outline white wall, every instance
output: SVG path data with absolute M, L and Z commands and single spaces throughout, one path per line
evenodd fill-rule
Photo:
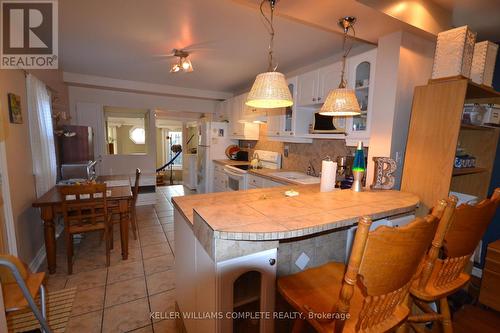
M 99 175 L 118 174 L 133 174 L 136 168 L 140 168 L 146 173 L 154 173 L 156 168 L 156 138 L 154 110 L 160 109 L 169 110 L 169 113 L 176 112 L 184 116 L 187 112 L 198 113 L 213 113 L 217 102 L 212 100 L 195 99 L 126 92 L 93 88 L 70 86 L 69 91 L 69 99 L 72 124 L 93 126 L 95 137 L 94 147 L 96 159 L 100 160 L 98 171 Z M 149 124 L 148 151 L 147 155 L 105 155 L 105 145 L 103 111 L 104 106 L 127 108 L 145 109 L 150 110 Z

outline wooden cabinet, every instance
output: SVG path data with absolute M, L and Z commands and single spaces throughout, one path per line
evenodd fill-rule
M 480 291 L 479 302 L 500 312 L 500 239 L 494 242 L 489 244 L 486 256 L 486 263 L 483 272 Z
M 461 120 L 463 112 L 464 103 L 487 101 L 494 98 L 499 98 L 500 94 L 489 88 L 475 84 L 465 78 L 455 78 L 435 80 L 431 81 L 426 85 L 415 88 L 411 117 L 403 170 L 401 190 L 417 194 L 422 202 L 418 212 L 423 215 L 441 199 L 448 197 L 450 191 L 460 192 L 476 196 L 481 200 L 486 198 L 491 176 L 499 134 L 499 129 L 476 126 L 463 126 Z M 454 168 L 454 161 L 458 144 L 469 154 L 476 157 L 476 169 L 472 168 L 465 172 L 463 168 L 459 173 Z
M 342 67 L 342 62 L 340 61 L 335 63 L 328 66 L 324 67 L 319 70 L 319 78 L 318 93 L 317 102 L 323 105 L 330 91 L 334 89 L 338 88 L 340 82 Z

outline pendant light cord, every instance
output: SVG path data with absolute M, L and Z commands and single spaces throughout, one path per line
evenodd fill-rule
M 342 47 L 343 51 L 344 51 L 342 59 L 342 65 L 341 78 L 339 86 L 339 88 L 346 88 L 345 71 L 346 63 L 346 59 L 350 52 L 352 48 L 352 43 L 347 50 L 346 50 L 345 46 L 347 42 L 349 37 L 348 35 L 349 29 L 352 29 L 353 33 L 353 37 L 355 36 L 355 32 L 354 27 L 351 25 L 345 28 L 344 29 L 344 35 Z
M 273 24 L 274 14 L 275 0 L 262 0 L 261 4 L 260 5 L 260 11 L 262 16 L 265 20 L 267 22 L 266 27 L 267 30 L 270 35 L 270 40 L 268 48 L 269 63 L 268 66 L 268 72 L 275 71 L 277 67 L 277 66 L 273 68 L 273 53 L 274 39 L 275 33 Z M 266 1 L 269 2 L 270 8 L 270 18 L 267 17 L 264 12 L 263 7 L 263 6 Z

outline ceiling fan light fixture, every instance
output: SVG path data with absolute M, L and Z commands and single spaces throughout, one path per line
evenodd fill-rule
M 276 67 L 273 66 L 273 43 L 275 34 L 273 24 L 274 11 L 277 0 L 262 0 L 260 7 L 261 14 L 269 26 L 270 41 L 269 46 L 269 57 L 268 72 L 257 74 L 256 78 L 245 103 L 248 106 L 256 108 L 269 108 L 267 109 L 286 107 L 293 105 L 293 100 L 284 74 L 276 71 Z M 268 2 L 270 7 L 270 18 L 266 17 L 263 10 L 263 6 L 265 2 Z
M 173 73 L 177 73 L 182 71 L 187 73 L 195 71 L 194 70 L 193 66 L 190 60 L 188 59 L 189 53 L 183 50 L 179 50 L 175 49 L 173 51 L 173 56 L 178 57 L 178 61 L 172 65 L 170 72 Z

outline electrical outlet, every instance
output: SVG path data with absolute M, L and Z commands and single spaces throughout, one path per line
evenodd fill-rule
M 400 152 L 396 152 L 395 155 L 395 162 L 400 165 L 402 164 L 402 162 L 403 154 Z
M 300 270 L 304 270 L 304 269 L 307 265 L 310 260 L 310 259 L 303 251 L 296 261 L 295 264 Z

